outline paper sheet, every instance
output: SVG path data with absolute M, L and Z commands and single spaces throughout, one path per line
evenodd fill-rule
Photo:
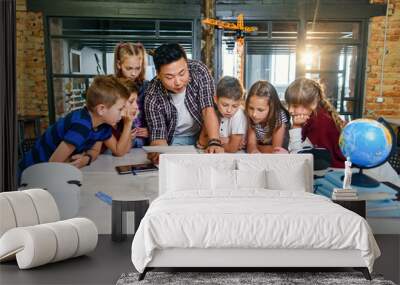
M 192 145 L 184 145 L 180 146 L 143 146 L 143 150 L 144 150 L 147 152 L 166 153 L 182 153 L 187 154 L 194 153 L 198 153 L 198 150 Z

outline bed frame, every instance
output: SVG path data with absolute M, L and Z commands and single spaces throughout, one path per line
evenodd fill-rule
M 335 250 L 313 249 L 239 249 L 235 248 L 219 249 L 214 249 L 172 248 L 170 249 L 156 250 L 152 260 L 145 269 L 139 276 L 138 281 L 143 280 L 147 272 L 157 268 L 211 268 L 211 270 L 218 268 L 231 268 L 240 271 L 244 271 L 256 268 L 260 269 L 273 268 L 328 268 L 349 267 L 362 272 L 367 281 L 372 279 L 359 250 Z

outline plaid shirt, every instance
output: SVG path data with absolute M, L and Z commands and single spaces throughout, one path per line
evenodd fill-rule
M 151 141 L 165 139 L 169 145 L 172 141 L 177 124 L 177 111 L 173 103 L 172 98 L 168 91 L 164 88 L 160 80 L 154 78 L 149 84 L 145 92 L 145 101 L 144 103 L 145 115 L 150 133 L 150 137 Z M 189 82 L 186 88 L 186 93 L 184 103 L 189 112 L 193 118 L 195 123 L 202 127 L 202 110 L 208 107 L 213 107 L 213 97 L 215 90 L 213 79 L 209 73 L 208 68 L 201 62 L 193 60 L 188 60 L 189 77 Z

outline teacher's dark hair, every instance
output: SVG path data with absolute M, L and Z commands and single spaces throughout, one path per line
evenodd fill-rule
M 157 71 L 158 72 L 162 66 L 179 60 L 183 57 L 187 62 L 187 57 L 186 53 L 183 48 L 179 44 L 175 43 L 171 44 L 164 44 L 160 46 L 150 54 L 154 57 L 153 58 L 154 64 Z

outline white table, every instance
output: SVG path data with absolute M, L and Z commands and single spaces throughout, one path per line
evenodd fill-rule
M 102 154 L 89 166 L 82 168 L 83 176 L 81 191 L 81 204 L 79 212 L 79 216 L 86 217 L 94 221 L 100 234 L 112 234 L 112 207 L 95 196 L 95 193 L 100 191 L 112 196 L 113 200 L 122 202 L 127 201 L 152 201 L 158 196 L 158 172 L 146 173 L 134 176 L 129 174 L 123 175 L 118 175 L 114 166 L 147 162 L 146 153 L 141 149 L 132 149 L 129 153 L 122 157 L 115 157 L 110 154 Z
M 384 119 L 389 123 L 394 125 L 398 127 L 400 127 L 400 118 L 388 118 L 390 117 Z

